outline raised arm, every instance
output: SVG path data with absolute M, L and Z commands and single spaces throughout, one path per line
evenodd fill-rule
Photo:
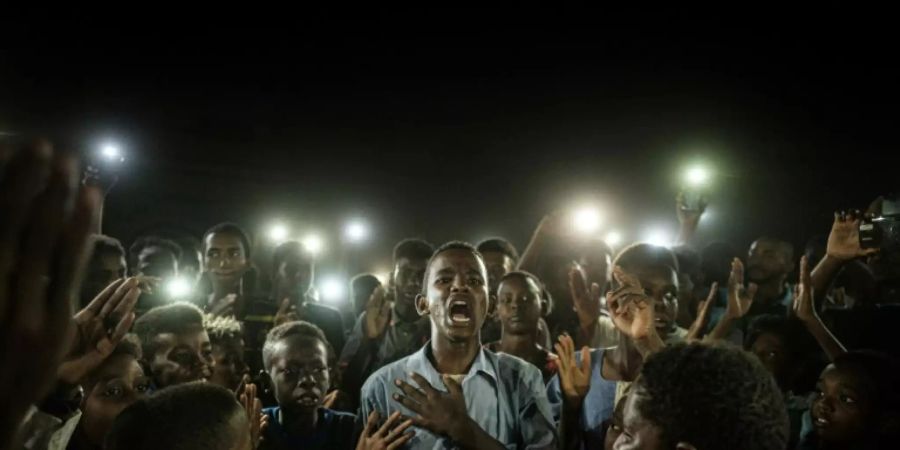
M 830 360 L 834 360 L 838 356 L 846 352 L 845 348 L 827 328 L 819 317 L 813 298 L 814 291 L 808 266 L 808 258 L 803 256 L 800 263 L 800 281 L 793 300 L 793 312 L 826 353 Z
M 859 229 L 861 213 L 858 211 L 849 213 L 841 212 L 835 212 L 833 225 L 827 241 L 826 255 L 811 272 L 810 283 L 811 290 L 820 297 L 813 297 L 817 304 L 821 304 L 821 300 L 827 292 L 829 286 L 838 272 L 848 261 L 875 253 L 878 249 L 862 249 L 859 242 Z
M 744 267 L 742 262 L 736 257 L 732 263 L 732 270 L 728 282 L 727 304 L 725 312 L 710 334 L 706 336 L 705 340 L 725 339 L 730 333 L 733 327 L 734 322 L 742 318 L 749 310 L 753 302 L 757 288 L 753 282 L 744 287 Z

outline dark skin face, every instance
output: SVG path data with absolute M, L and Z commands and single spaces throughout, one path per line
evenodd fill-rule
M 624 414 L 625 404 L 627 400 L 627 395 L 621 398 L 617 404 L 612 417 L 607 428 L 604 443 L 604 450 L 613 450 L 615 442 L 622 433 L 624 426 Z
M 641 390 L 637 390 L 628 395 L 625 404 L 623 418 L 623 425 L 621 433 L 616 440 L 613 447 L 616 450 L 663 450 L 663 442 L 661 436 L 661 429 L 656 425 L 644 418 L 636 407 L 636 404 L 643 394 Z
M 193 249 L 184 249 L 183 252 L 182 257 L 178 264 L 179 274 L 189 280 L 192 284 L 197 282 L 201 273 L 202 254 L 199 250 Z
M 498 317 L 502 325 L 503 333 L 527 335 L 534 335 L 537 331 L 542 308 L 541 289 L 530 279 L 514 276 L 500 283 L 497 299 L 497 307 Z
M 241 277 L 248 266 L 246 252 L 239 236 L 229 233 L 212 233 L 204 238 L 204 266 L 215 289 L 217 286 L 226 290 L 236 291 Z
M 423 259 L 411 259 L 403 257 L 397 260 L 394 269 L 392 277 L 392 286 L 394 293 L 395 305 L 395 309 L 400 319 L 409 322 L 419 319 L 416 310 L 416 298 L 422 291 L 422 283 L 425 273 L 425 268 L 427 264 L 427 260 Z
M 792 264 L 789 252 L 785 246 L 775 241 L 761 239 L 753 243 L 750 248 L 746 265 L 747 269 L 747 279 L 758 284 L 762 284 L 768 281 L 775 280 L 785 277 L 792 269 Z
M 99 447 L 102 443 L 114 420 L 120 412 L 137 400 L 149 394 L 151 389 L 151 379 L 145 375 L 137 360 L 133 356 L 124 354 L 108 358 L 97 370 L 92 376 L 93 385 L 85 393 L 85 397 L 82 403 L 82 417 L 79 423 L 82 432 L 89 442 Z
M 678 313 L 678 283 L 676 271 L 667 268 L 661 269 L 651 270 L 637 273 L 641 284 L 648 293 L 655 301 L 655 318 L 657 331 L 663 339 L 675 329 L 676 325 L 675 321 Z
M 270 365 L 268 372 L 272 380 L 275 398 L 286 416 L 314 416 L 317 410 L 322 404 L 331 382 L 327 349 L 322 341 L 313 337 L 293 335 L 277 342 L 270 357 Z
M 193 329 L 180 333 L 163 333 L 156 336 L 153 341 L 156 346 L 156 351 L 148 362 L 157 388 L 200 380 L 206 380 L 210 378 L 215 364 L 212 353 L 212 348 L 207 332 L 199 326 Z
M 789 363 L 788 349 L 781 337 L 770 333 L 762 333 L 752 344 L 750 350 L 762 363 L 766 370 L 770 372 L 780 385 L 783 384 Z
M 134 269 L 136 275 L 140 275 L 165 279 L 173 278 L 178 272 L 178 263 L 174 254 L 170 251 L 164 248 L 156 246 L 147 246 L 138 255 L 136 267 Z
M 498 291 L 500 280 L 503 276 L 515 269 L 515 261 L 504 253 L 500 252 L 489 252 L 482 253 L 488 273 L 490 294 L 496 294 Z
M 249 368 L 244 360 L 244 344 L 243 339 L 228 339 L 217 343 L 212 346 L 212 356 L 215 363 L 209 382 L 216 384 L 231 390 L 236 390 L 239 386 L 244 375 L 249 373 Z
M 432 338 L 451 343 L 466 343 L 480 340 L 479 334 L 487 313 L 489 298 L 488 293 L 486 268 L 483 262 L 471 251 L 459 249 L 451 249 L 438 254 L 433 260 L 428 273 L 426 295 L 417 298 L 420 313 L 429 315 L 432 325 Z
M 868 440 L 869 434 L 873 432 L 873 398 L 868 387 L 871 383 L 860 370 L 852 365 L 837 366 L 832 364 L 823 371 L 816 386 L 816 395 L 810 410 L 815 431 L 820 439 L 834 448 L 839 445 L 845 445 Z
M 311 262 L 298 253 L 294 253 L 286 256 L 279 264 L 275 273 L 274 284 L 276 291 L 277 299 L 291 298 L 293 302 L 298 302 L 302 300 L 309 289 L 313 276 L 313 266 Z
M 108 252 L 103 252 L 92 257 L 90 261 L 81 291 L 82 304 L 85 305 L 105 288 L 117 279 L 124 278 L 126 271 L 126 263 L 124 255 L 118 253 Z

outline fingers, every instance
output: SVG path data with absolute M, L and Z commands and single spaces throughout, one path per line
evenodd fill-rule
M 393 395 L 393 399 L 408 409 L 421 416 L 424 412 L 421 405 L 407 397 L 396 393 Z
M 121 285 L 125 282 L 125 278 L 116 280 L 104 289 L 83 309 L 89 311 L 92 315 L 97 316 L 99 315 L 103 307 L 111 296 L 118 288 Z
M 710 290 L 707 297 L 706 301 L 709 302 L 714 302 L 718 291 L 718 282 L 713 282 L 710 287 Z
M 111 334 L 109 338 L 111 342 L 114 346 L 118 344 L 121 341 L 131 328 L 131 327 L 134 322 L 136 317 L 134 312 L 129 312 L 124 315 L 115 328 Z
M 281 302 L 278 311 L 275 313 L 278 315 L 286 315 L 290 308 L 291 304 L 290 298 L 284 298 Z
M 807 287 L 811 286 L 811 275 L 810 271 L 808 267 L 808 257 L 805 255 L 801 257 L 800 266 L 800 280 L 801 284 Z
M 574 299 L 582 298 L 587 291 L 586 286 L 586 282 L 583 271 L 581 269 L 578 265 L 574 265 L 569 271 L 569 285 L 570 291 Z
M 592 369 L 591 358 L 591 354 L 590 350 L 587 346 L 583 346 L 581 350 L 581 368 L 583 373 L 590 375 Z
M 391 414 L 382 426 L 377 430 L 376 436 L 383 438 L 390 435 L 389 431 L 393 428 L 395 423 L 401 418 L 401 414 L 399 411 L 395 411 L 395 412 Z M 376 417 L 377 419 L 377 412 Z
M 387 450 L 395 450 L 403 446 L 416 435 L 412 431 L 403 435 L 398 439 L 392 443 L 388 445 Z M 408 422 L 412 425 L 413 421 L 410 419 Z
M 436 395 L 441 393 L 436 389 L 421 375 L 414 372 L 410 374 L 410 375 L 422 391 L 429 395 Z
M 101 310 L 99 317 L 104 318 L 115 312 L 114 317 L 120 317 L 134 307 L 140 294 L 139 281 L 135 278 L 129 278 L 117 288 L 115 292 Z
M 758 288 L 757 284 L 753 283 L 750 283 L 747 289 L 746 293 L 747 299 L 751 304 L 754 299 Z
M 14 281 L 16 297 L 21 300 L 17 317 L 19 324 L 33 330 L 43 326 L 48 304 L 46 295 L 48 278 L 51 274 L 54 261 L 54 253 L 63 236 L 64 225 L 72 211 L 72 206 L 77 184 L 75 159 L 69 158 L 58 158 L 52 164 L 51 173 L 45 188 L 35 199 L 34 203 L 30 205 L 24 232 L 17 247 L 19 251 L 16 263 L 17 271 Z
M 744 284 L 744 267 L 742 261 L 738 258 L 734 258 L 732 265 L 732 269 L 731 274 L 729 278 L 729 284 L 732 286 L 739 286 Z
M 427 395 L 423 392 L 402 380 L 399 379 L 395 380 L 395 384 L 403 393 L 407 397 L 418 403 L 422 403 L 427 401 Z
M 91 230 L 93 230 L 96 216 L 95 211 L 100 203 L 100 194 L 94 190 L 80 190 L 75 203 L 75 209 L 67 225 L 57 252 L 50 285 L 49 293 L 53 310 L 50 321 L 46 324 L 49 329 L 65 330 L 72 317 L 71 306 L 80 288 L 81 281 L 90 256 L 89 241 Z
M 451 396 L 462 396 L 463 394 L 462 388 L 460 384 L 454 379 L 446 375 L 442 377 L 444 384 Z
M 379 420 L 379 416 L 378 411 L 371 411 L 366 420 L 365 427 L 362 434 L 360 439 L 364 439 L 371 436 L 376 424 Z M 399 412 L 394 413 L 399 415 Z

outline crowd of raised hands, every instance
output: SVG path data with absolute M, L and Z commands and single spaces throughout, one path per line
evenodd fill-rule
M 274 292 L 263 307 L 214 279 L 212 293 L 198 301 L 140 308 L 140 300 L 152 297 L 158 279 L 131 271 L 83 301 L 82 281 L 90 261 L 104 192 L 83 182 L 78 159 L 40 139 L 24 146 L 0 148 L 0 393 L 0 449 L 232 448 L 237 449 L 327 448 L 386 450 L 405 448 L 594 448 L 865 449 L 896 448 L 900 425 L 897 362 L 888 343 L 841 335 L 830 327 L 850 311 L 847 297 L 883 316 L 895 317 L 897 310 L 872 297 L 882 279 L 847 276 L 852 273 L 872 274 L 880 250 L 860 245 L 861 211 L 836 213 L 822 253 L 795 257 L 790 243 L 770 238 L 757 239 L 748 252 L 694 250 L 693 243 L 706 203 L 691 211 L 676 199 L 680 244 L 672 249 L 638 242 L 615 251 L 603 242 L 579 242 L 566 230 L 559 212 L 542 219 L 522 256 L 506 241 L 496 240 L 473 246 L 456 242 L 435 249 L 424 241 L 404 242 L 396 247 L 391 282 L 362 290 L 358 308 L 342 312 Z M 234 229 L 218 227 L 204 235 L 203 260 L 216 237 L 236 237 Z M 170 424 L 154 430 L 154 418 Z

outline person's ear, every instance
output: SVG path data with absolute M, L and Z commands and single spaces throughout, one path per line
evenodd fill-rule
M 428 307 L 428 300 L 426 296 L 419 293 L 416 297 L 415 302 L 416 310 L 420 316 L 425 316 L 430 314 Z
M 696 450 L 695 446 L 689 443 L 684 442 L 680 442 L 675 446 L 676 450 Z

